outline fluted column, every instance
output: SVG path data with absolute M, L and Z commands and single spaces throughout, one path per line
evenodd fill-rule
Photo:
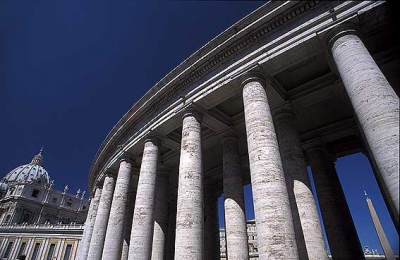
M 166 241 L 168 222 L 168 199 L 169 177 L 169 172 L 164 170 L 159 173 L 157 177 L 156 183 L 157 191 L 155 200 L 154 223 L 153 241 L 152 250 L 152 260 L 164 260 L 166 253 Z
M 121 259 L 122 248 L 124 236 L 124 226 L 126 209 L 126 205 L 128 198 L 128 194 L 132 172 L 132 162 L 130 158 L 125 156 L 121 159 L 118 173 L 110 214 L 103 250 L 102 259 L 108 260 L 109 259 Z
M 308 157 L 312 172 L 316 190 L 327 237 L 333 259 L 347 260 L 356 259 L 365 259 L 352 218 L 335 167 L 334 162 L 329 158 L 327 153 L 317 141 L 313 141 L 304 145 Z
M 353 25 L 349 24 L 344 24 L 331 32 L 328 36 L 327 40 L 335 62 L 352 105 L 359 124 L 363 132 L 373 159 L 377 167 L 378 180 L 381 184 L 389 208 L 395 220 L 395 224 L 398 228 L 399 216 L 399 115 L 399 98 L 384 76 L 357 34 L 358 34 Z
M 103 187 L 96 218 L 93 230 L 93 234 L 91 239 L 88 256 L 87 260 L 100 260 L 102 255 L 107 226 L 109 219 L 109 215 L 114 191 L 115 181 L 115 177 L 113 173 L 108 173 L 104 178 L 104 182 Z
M 265 89 L 264 88 L 265 84 L 261 76 L 254 76 L 250 75 L 243 82 L 243 98 L 246 129 L 253 196 L 255 216 L 257 227 L 258 244 L 260 259 L 298 259 L 297 249 L 289 199 L 276 136 L 271 113 Z
M 96 187 L 95 191 L 90 203 L 89 209 L 85 223 L 81 242 L 79 246 L 79 249 L 76 260 L 86 260 L 88 257 L 89 247 L 93 232 L 96 217 L 102 191 L 102 187 Z
M 238 146 L 238 135 L 231 131 L 222 135 L 223 161 L 223 181 L 224 199 L 225 221 L 226 243 L 226 250 L 228 259 L 233 260 L 237 260 L 248 259 L 249 254 L 248 249 L 248 242 L 245 212 L 242 176 Z
M 156 180 L 158 164 L 158 157 L 160 140 L 157 138 L 152 136 L 146 138 L 144 148 L 137 190 L 135 206 L 132 226 L 129 250 L 129 260 L 147 260 L 151 258 L 152 245 L 154 221 L 154 212 L 155 196 Z
M 286 103 L 274 112 L 274 120 L 279 143 L 279 147 L 281 155 L 285 177 L 288 189 L 289 197 L 295 230 L 296 240 L 300 259 L 321 260 L 328 260 L 328 256 L 321 225 L 307 170 L 307 167 L 302 149 L 300 143 L 299 137 L 294 126 L 294 113 L 290 104 Z
M 216 190 L 214 186 L 211 184 L 205 186 L 204 205 L 204 259 L 215 260 L 220 259 L 219 234 L 218 208 L 218 195 Z
M 203 260 L 204 256 L 203 237 L 204 233 L 203 204 L 203 179 L 201 139 L 201 117 L 199 113 L 192 109 L 187 109 L 184 113 L 183 118 L 181 148 L 178 187 L 176 228 L 175 255 L 176 260 L 188 259 L 195 260 Z

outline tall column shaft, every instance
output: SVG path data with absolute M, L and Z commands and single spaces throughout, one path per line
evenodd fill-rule
M 241 168 L 240 163 L 240 159 L 238 147 L 238 138 L 236 135 L 227 133 L 222 137 L 223 157 L 223 180 L 224 200 L 225 220 L 225 224 L 227 256 L 230 260 L 248 259 L 249 254 L 248 249 L 248 242 L 246 222 L 245 214 L 244 199 Z
M 139 178 L 132 226 L 129 250 L 129 260 L 147 260 L 151 258 L 152 245 L 154 222 L 154 212 L 155 194 L 159 147 L 159 140 L 153 137 L 145 140 L 144 148 Z
M 314 181 L 326 233 L 333 259 L 347 260 L 356 259 L 365 259 L 352 218 L 333 162 L 325 156 L 326 152 L 320 146 L 314 146 L 307 149 L 307 154 L 312 171 Z
M 181 149 L 179 171 L 177 207 L 175 253 L 175 259 L 178 260 L 184 259 L 199 260 L 204 260 L 203 236 L 204 234 L 203 199 L 203 179 L 201 139 L 201 127 L 200 116 L 196 111 L 190 110 L 186 110 L 183 119 L 182 132 Z
M 135 206 L 136 192 L 138 181 L 138 172 L 137 174 L 132 176 L 130 188 L 128 194 L 128 200 L 126 204 L 125 224 L 124 225 L 124 237 L 122 249 L 121 260 L 128 260 L 129 252 L 130 237 L 131 233 L 132 224 L 134 208 Z
M 382 182 L 383 192 L 389 204 L 388 207 L 395 218 L 395 222 L 398 227 L 399 219 L 399 120 L 399 98 L 384 76 L 353 28 L 348 28 L 344 27 L 332 32 L 329 44 L 336 64 L 344 85 L 353 107 L 354 111 L 369 147 L 372 157 L 378 169 L 378 181 Z
M 205 185 L 204 208 L 205 219 L 204 224 L 204 259 L 216 260 L 220 258 L 219 235 L 218 209 L 218 195 L 215 189 L 212 185 Z
M 111 174 L 105 175 L 103 187 L 99 204 L 96 218 L 93 230 L 93 234 L 91 239 L 88 256 L 87 260 L 99 260 L 101 259 L 107 227 L 109 219 L 109 215 L 114 191 L 115 181 L 115 177 Z
M 302 149 L 300 143 L 299 137 L 294 126 L 294 115 L 291 107 L 287 105 L 275 113 L 275 125 L 278 137 L 279 145 L 289 196 L 290 203 L 295 230 L 296 240 L 300 259 L 321 260 L 328 260 L 328 256 L 321 225 L 307 170 L 307 167 Z
M 77 256 L 77 260 L 86 260 L 88 257 L 90 243 L 92 236 L 96 217 L 102 191 L 102 187 L 97 187 L 95 190 L 94 196 L 91 200 L 87 217 L 85 222 L 84 229 L 81 242 L 79 246 L 79 250 Z
M 110 214 L 106 235 L 104 245 L 102 259 L 121 259 L 122 248 L 124 236 L 124 226 L 126 209 L 126 205 L 128 198 L 128 194 L 132 172 L 132 162 L 127 158 L 123 158 L 120 163 L 119 170 L 117 178 Z
M 157 189 L 155 206 L 154 219 L 153 246 L 152 244 L 152 260 L 164 260 L 166 252 L 166 241 L 168 222 L 168 196 L 169 180 L 169 176 L 168 172 L 160 172 L 157 177 L 156 185 Z
M 166 260 L 172 260 L 174 259 L 175 241 L 176 219 L 177 203 L 176 197 L 176 193 L 173 199 L 170 198 L 169 204 L 168 215 L 168 224 L 166 252 Z
M 255 216 L 257 226 L 258 246 L 260 259 L 298 259 L 298 256 L 291 211 L 287 189 L 279 151 L 278 144 L 266 93 L 264 87 L 264 83 L 262 79 L 257 77 L 249 77 L 243 84 L 243 99 L 248 148 L 253 197 Z

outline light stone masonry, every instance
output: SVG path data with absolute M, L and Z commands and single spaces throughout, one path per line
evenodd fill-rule
M 155 194 L 157 170 L 158 166 L 159 146 L 160 142 L 158 138 L 150 136 L 146 138 L 144 146 L 142 161 L 141 165 L 134 212 L 129 250 L 129 260 L 147 260 L 151 259 L 152 244 L 154 224 L 154 214 Z
M 290 104 L 286 103 L 278 110 L 274 114 L 274 120 L 279 143 L 279 147 L 281 155 L 286 182 L 288 189 L 290 204 L 295 228 L 296 240 L 300 259 L 321 260 L 328 260 L 328 256 L 321 225 L 307 170 L 307 167 L 302 149 L 300 143 L 299 137 L 296 131 L 294 123 L 294 114 Z
M 306 149 L 307 154 L 312 171 L 314 181 L 323 220 L 328 241 L 333 259 L 347 260 L 364 259 L 364 255 L 358 237 L 339 179 L 333 161 L 327 157 L 327 153 L 322 147 L 315 143 L 308 143 Z
M 264 88 L 264 82 L 261 76 L 250 76 L 243 83 L 243 98 L 246 129 L 253 196 L 255 216 L 257 228 L 259 255 L 259 260 L 274 259 L 298 259 L 298 255 L 288 194 L 276 135 L 266 92 Z
M 156 196 L 155 200 L 154 225 L 153 239 L 152 252 L 151 260 L 164 260 L 166 253 L 166 241 L 168 222 L 168 199 L 169 177 L 169 171 L 163 171 L 158 173 L 156 184 Z
M 204 247 L 203 243 L 204 227 L 203 196 L 203 180 L 202 157 L 201 126 L 201 117 L 199 113 L 193 109 L 184 110 L 182 130 L 181 151 L 180 158 L 178 188 L 176 227 L 175 252 L 175 260 L 189 259 L 192 260 L 204 260 Z
M 135 205 L 136 194 L 136 190 L 138 179 L 138 177 L 139 176 L 135 175 L 131 177 L 131 182 L 128 194 L 128 199 L 126 205 L 125 223 L 124 226 L 124 237 L 122 249 L 121 260 L 128 260 L 129 251 L 130 237 L 132 225 L 133 214 Z
M 107 226 L 109 219 L 109 215 L 114 191 L 115 181 L 115 176 L 109 172 L 104 178 L 104 182 L 101 196 L 94 227 L 93 232 L 92 238 L 90 244 L 88 256 L 87 260 L 101 260 L 102 254 L 104 244 L 104 240 L 106 233 Z
M 238 145 L 238 136 L 234 133 L 227 132 L 222 137 L 223 159 L 223 177 L 224 199 L 225 221 L 226 243 L 227 258 L 231 260 L 239 260 L 248 259 L 249 254 L 248 249 L 248 242 L 244 202 L 243 186 Z
M 378 181 L 382 180 L 381 186 L 389 204 L 392 214 L 396 219 L 395 223 L 399 223 L 399 122 L 399 98 L 373 59 L 361 40 L 357 35 L 356 30 L 350 25 L 343 25 L 332 32 L 328 39 L 330 48 L 344 85 L 351 102 L 361 128 L 364 134 L 372 155 L 374 162 L 376 163 L 379 176 Z
M 102 258 L 105 259 L 121 259 L 122 247 L 123 246 L 125 217 L 126 209 L 126 205 L 128 198 L 128 194 L 132 172 L 132 162 L 129 158 L 123 157 L 120 162 L 119 170 L 118 174 L 113 198 L 111 208 L 109 220 L 105 239 Z
M 89 209 L 84 228 L 82 239 L 77 256 L 76 260 L 86 260 L 88 257 L 90 243 L 92 236 L 96 217 L 100 199 L 102 191 L 102 187 L 96 187 L 94 195 L 92 199 L 91 200 Z

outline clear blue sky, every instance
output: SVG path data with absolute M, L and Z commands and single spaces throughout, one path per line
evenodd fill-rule
M 195 51 L 242 17 L 263 4 L 263 2 L 235 1 L 107 1 L 22 1 L 2 0 L 0 5 L 0 117 L 2 122 L 0 130 L 0 171 L 3 176 L 19 165 L 30 162 L 33 156 L 44 145 L 44 165 L 55 182 L 56 188 L 61 189 L 68 183 L 71 192 L 87 188 L 88 173 L 93 157 L 104 138 L 118 120 L 146 91 L 171 70 Z M 373 177 L 366 158 L 361 155 L 338 159 L 337 167 L 363 245 L 368 245 L 372 248 L 380 248 L 370 220 L 362 191 L 365 186 L 376 208 L 393 247 L 398 253 L 398 238 Z M 246 211 L 248 218 L 253 218 L 249 197 L 246 196 Z

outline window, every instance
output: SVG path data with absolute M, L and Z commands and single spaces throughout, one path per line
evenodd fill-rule
M 21 244 L 17 257 L 18 257 L 24 254 L 25 246 L 26 248 L 26 243 L 25 242 L 21 243 Z
M 52 203 L 57 203 L 57 198 L 52 198 Z
M 39 190 L 35 189 L 34 189 L 32 193 L 32 197 L 33 197 L 37 198 L 39 194 Z
M 29 223 L 30 216 L 27 212 L 26 215 L 25 213 L 22 219 L 22 223 Z
M 3 258 L 8 258 L 13 246 L 13 242 L 9 242 L 9 243 L 3 256 Z
M 67 200 L 66 204 L 69 208 L 70 207 L 72 206 L 72 202 L 68 201 Z
M 64 255 L 63 260 L 69 260 L 72 247 L 72 246 L 71 244 L 67 244 L 67 245 Z
M 31 257 L 31 260 L 36 260 L 37 258 L 38 253 L 40 248 L 40 243 L 36 243 Z
M 5 221 L 6 223 L 10 221 L 11 215 L 7 215 Z
M 51 260 L 54 252 L 55 246 L 55 244 L 51 244 L 47 255 L 46 260 Z

